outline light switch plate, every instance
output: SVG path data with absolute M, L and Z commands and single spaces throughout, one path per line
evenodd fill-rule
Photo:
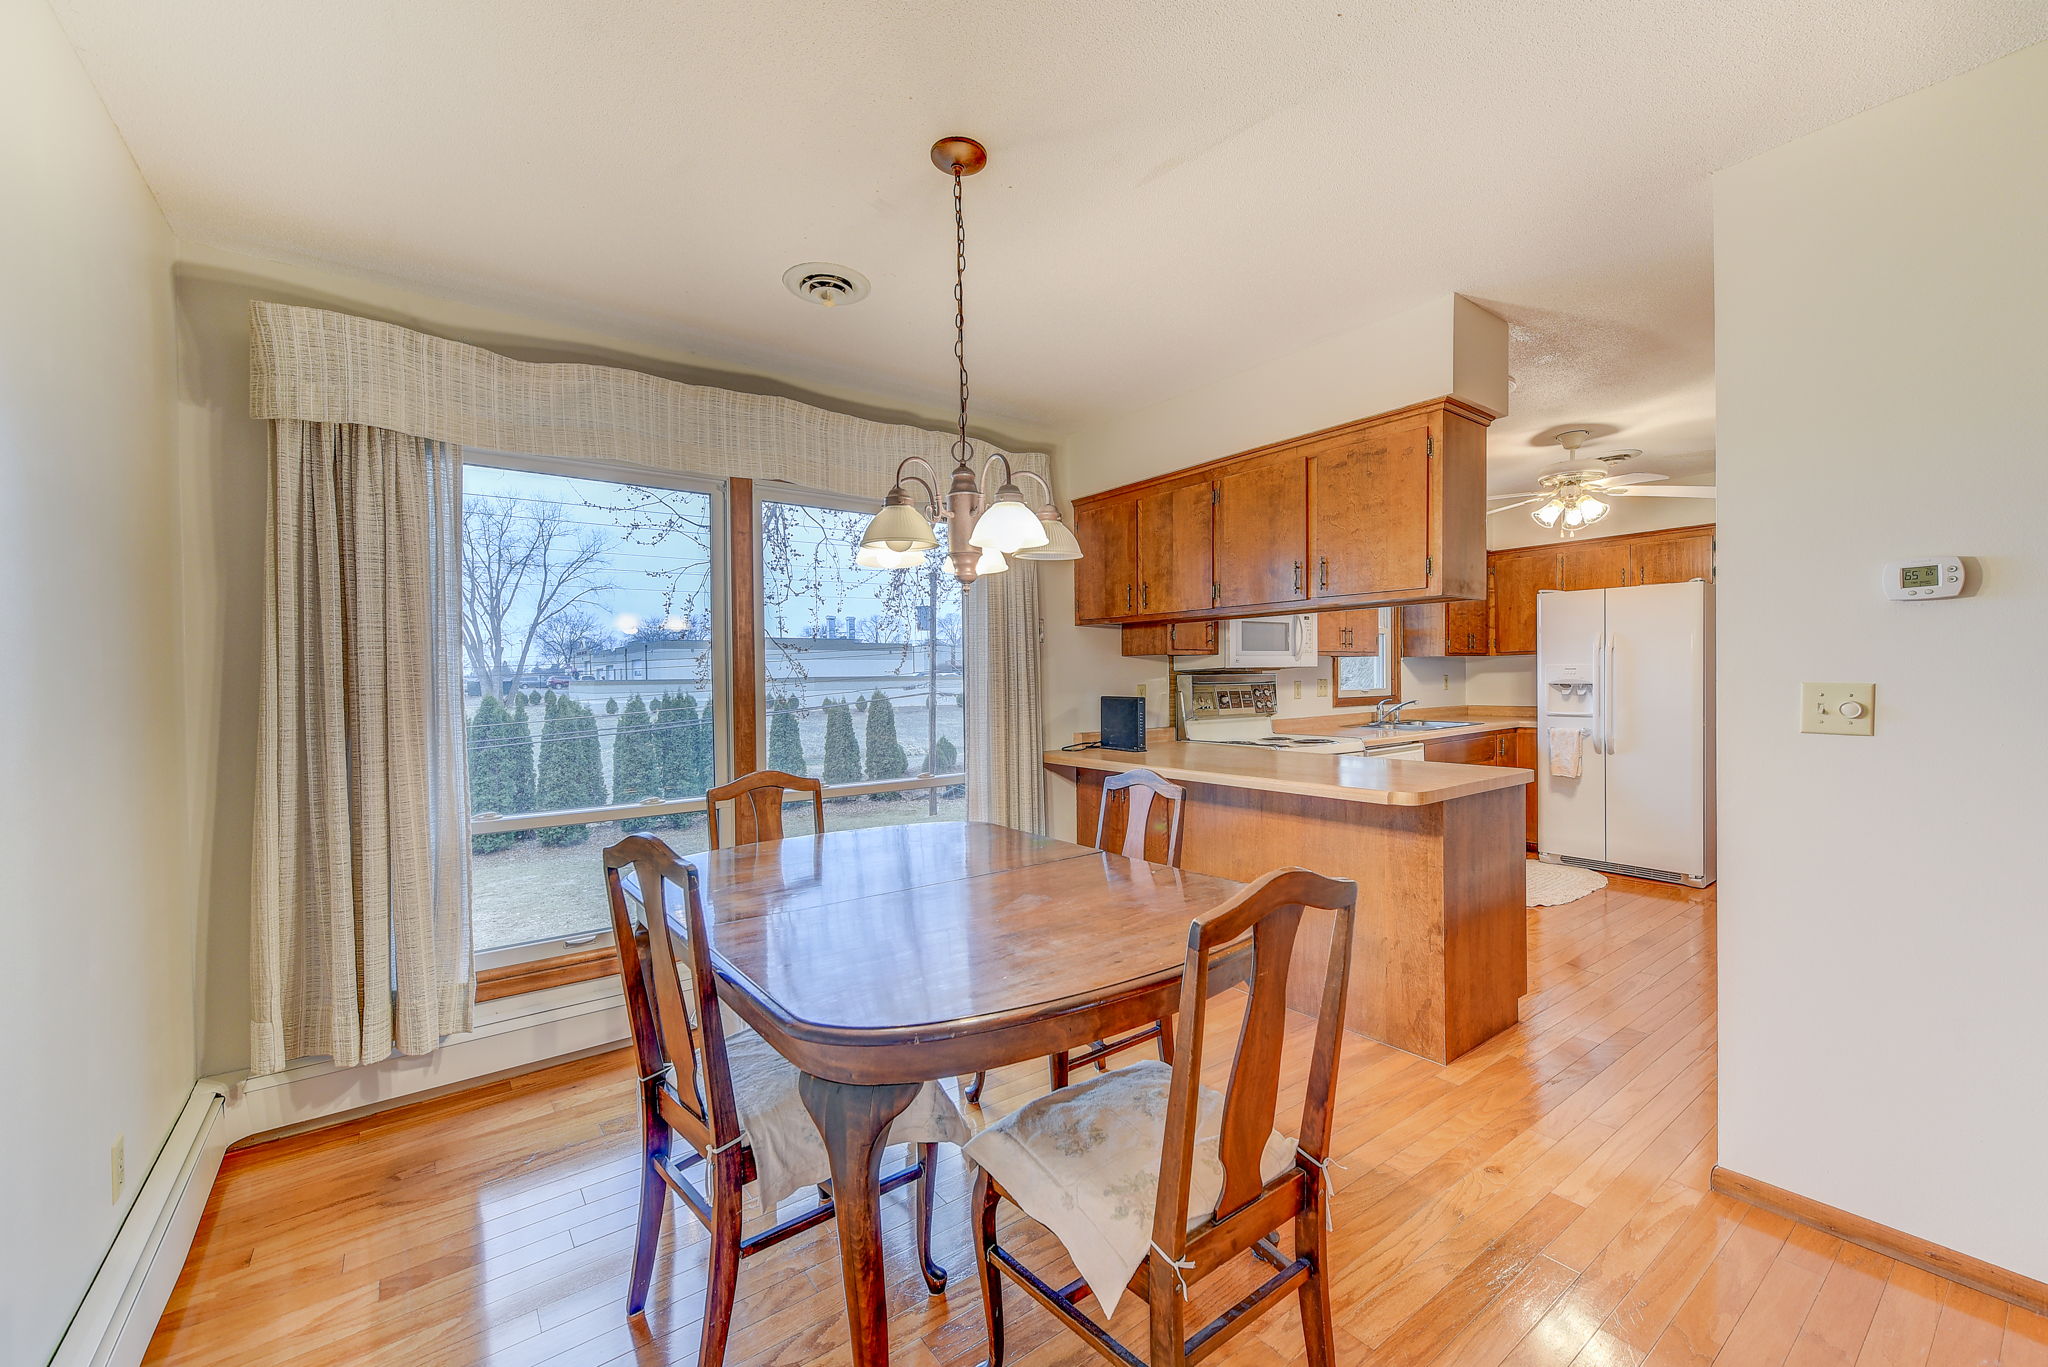
M 1807 733 L 1869 736 L 1873 734 L 1874 708 L 1874 683 L 1803 683 L 1801 691 L 1801 731 Z

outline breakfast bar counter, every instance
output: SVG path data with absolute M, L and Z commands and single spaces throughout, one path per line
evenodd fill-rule
M 1281 866 L 1298 865 L 1360 884 L 1346 1025 L 1387 1044 L 1446 1063 L 1514 1025 L 1527 981 L 1523 786 L 1535 777 L 1526 769 L 1271 750 L 1249 746 L 1165 740 L 1139 753 L 1098 749 L 1044 752 L 1045 767 L 1076 784 L 1078 841 L 1094 843 L 1102 782 L 1108 775 L 1144 767 L 1188 789 L 1181 863 L 1191 871 L 1245 882 Z M 1305 918 L 1296 951 L 1301 963 L 1327 952 L 1328 917 Z M 1314 975 L 1296 973 L 1295 981 L 1312 984 Z M 1293 1005 L 1314 1010 L 1306 997 Z

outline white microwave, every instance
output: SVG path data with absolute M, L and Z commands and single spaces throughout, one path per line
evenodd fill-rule
M 1316 619 L 1314 614 L 1288 614 L 1217 621 L 1217 654 L 1176 660 L 1176 670 L 1313 668 L 1318 664 Z

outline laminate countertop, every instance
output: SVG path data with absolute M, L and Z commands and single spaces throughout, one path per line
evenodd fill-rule
M 1535 779 L 1530 769 L 1375 758 L 1369 753 L 1341 755 L 1308 754 L 1255 747 L 1174 740 L 1154 743 L 1142 753 L 1108 750 L 1046 751 L 1042 757 L 1046 767 L 1116 772 L 1145 768 L 1175 782 L 1288 793 L 1379 806 L 1425 806 L 1505 788 L 1519 788 Z

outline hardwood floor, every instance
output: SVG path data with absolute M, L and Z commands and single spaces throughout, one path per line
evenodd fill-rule
M 2048 1367 L 2048 1320 L 1707 1190 L 1714 1149 L 1713 901 L 1709 894 L 1615 878 L 1607 892 L 1531 914 L 1531 985 L 1519 1026 L 1446 1068 L 1354 1037 L 1347 1045 L 1338 1118 L 1333 1282 L 1341 1362 L 1377 1367 L 1736 1364 L 1977 1364 Z M 694 1361 L 706 1240 L 693 1220 L 671 1221 L 645 1325 L 623 1320 L 637 1148 L 630 1063 L 625 1050 L 230 1155 L 147 1361 L 170 1364 L 404 1364 L 408 1367 L 617 1367 Z M 744 1264 L 728 1362 L 736 1367 L 847 1362 L 836 1242 L 829 1223 Z M 943 1153 L 936 1249 L 954 1275 L 948 1295 L 928 1300 L 913 1258 L 908 1191 L 885 1198 L 895 1362 L 910 1367 L 969 1367 L 983 1352 L 981 1314 L 968 1254 L 967 1178 L 957 1149 Z M 1019 1293 L 1010 1297 L 1010 1364 L 1051 1367 L 1100 1361 Z M 1273 1367 L 1302 1361 L 1300 1330 L 1293 1308 L 1272 1313 L 1213 1360 Z M 1043 1090 L 1046 1067 L 1038 1061 L 991 1075 L 981 1114 L 992 1118 Z M 1298 1105 L 1307 1030 L 1291 1038 L 1282 1108 Z M 1006 1234 L 1035 1261 L 1064 1266 L 1045 1238 Z M 1127 1300 L 1113 1327 L 1142 1344 L 1142 1308 Z M 1197 1298 L 1198 1311 L 1242 1290 L 1220 1275 Z

